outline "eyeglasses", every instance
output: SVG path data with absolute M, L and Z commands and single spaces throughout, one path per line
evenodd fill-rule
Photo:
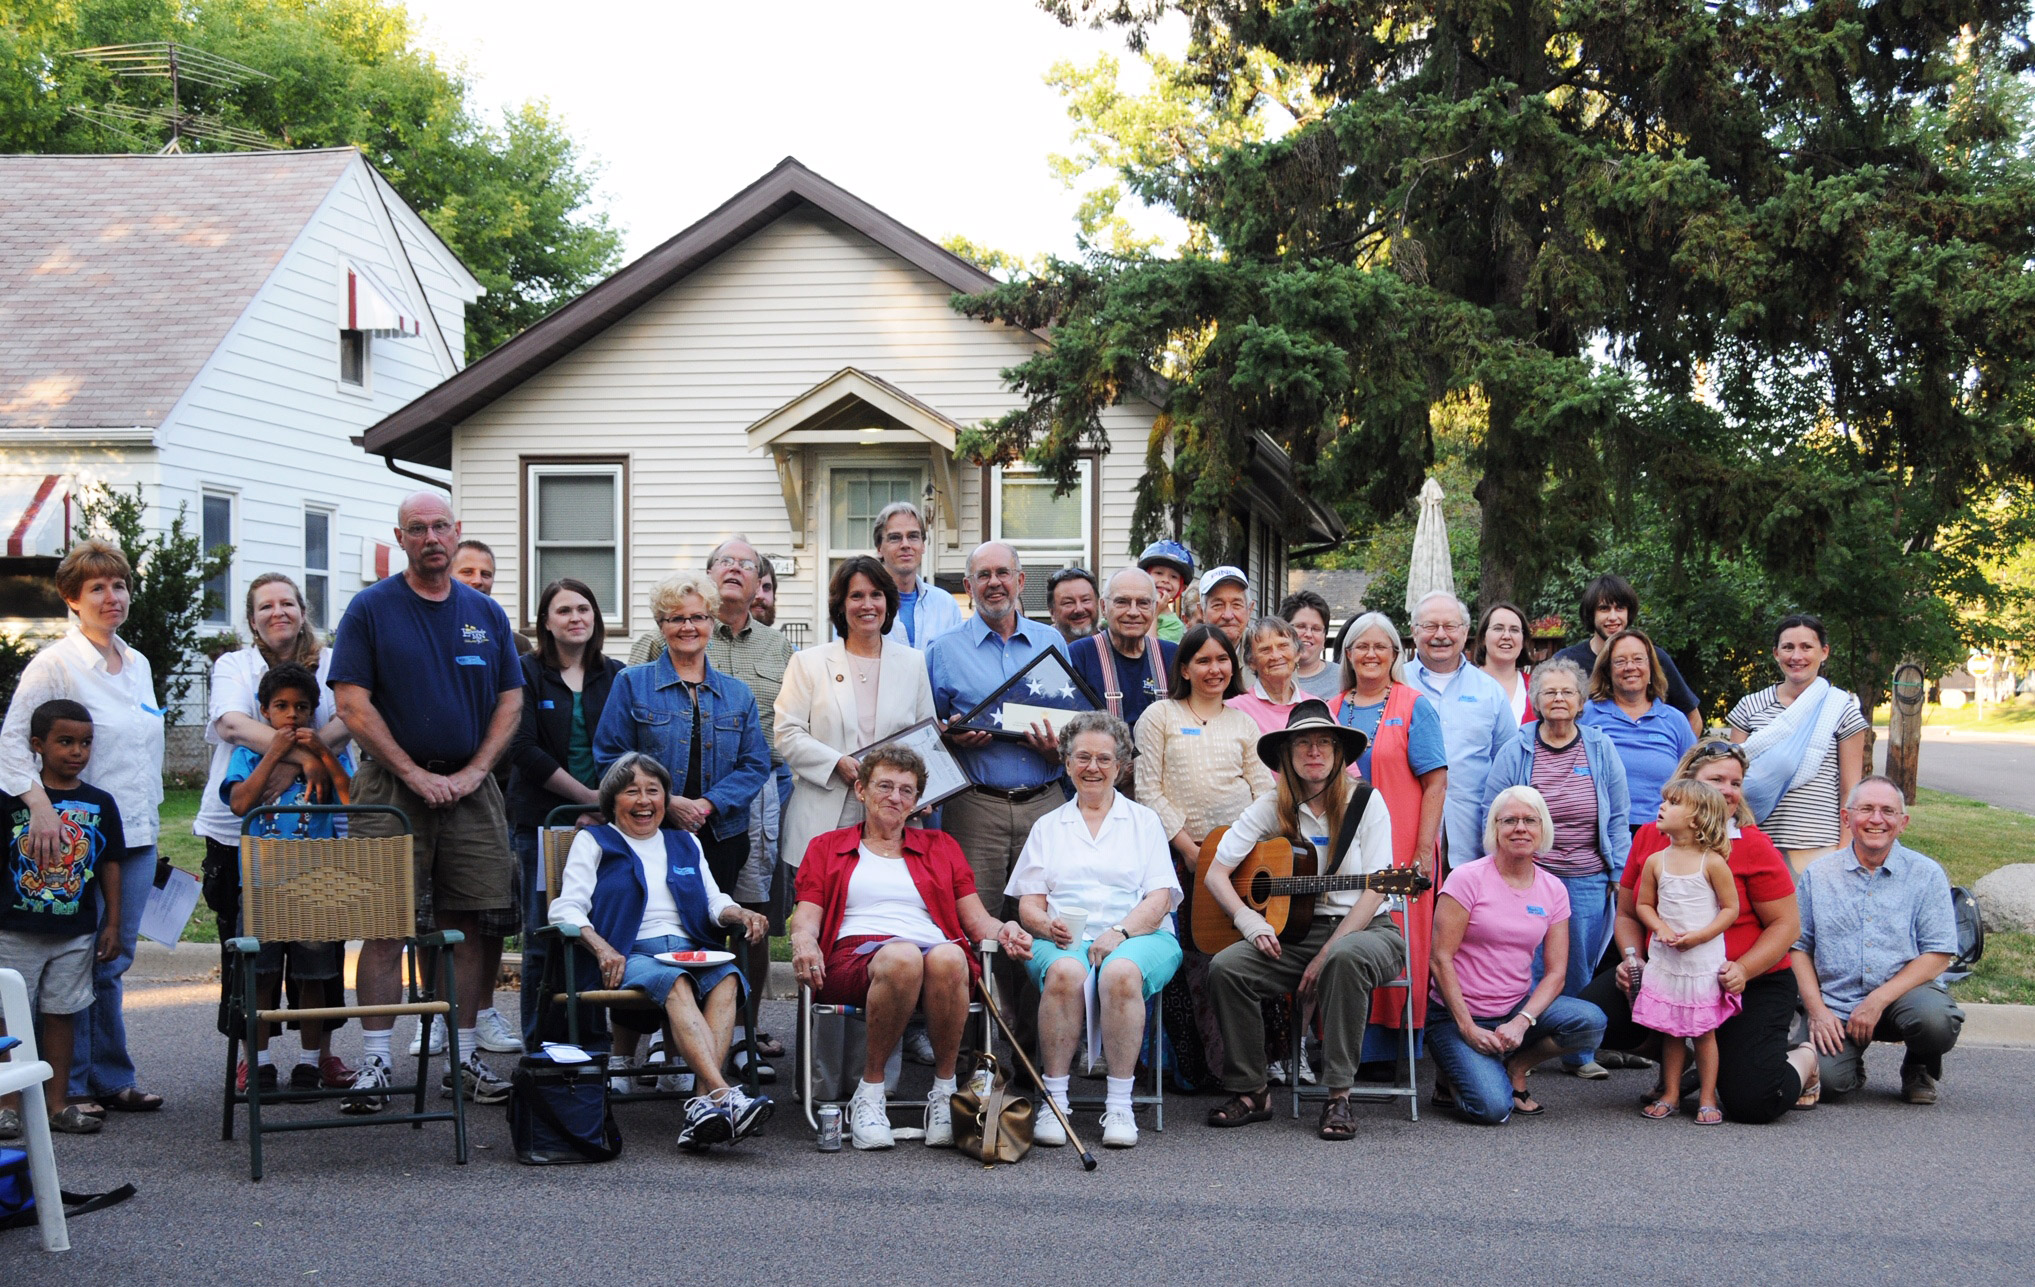
M 1495 821 L 1500 827 L 1531 826 L 1538 827 L 1540 820 L 1537 815 L 1506 815 L 1497 817 Z
M 871 783 L 865 786 L 865 791 L 871 794 L 887 797 L 898 797 L 908 801 L 916 798 L 919 793 L 917 786 L 911 782 L 880 781 Z
M 1413 628 L 1415 633 L 1421 635 L 1431 635 L 1453 634 L 1466 628 L 1462 622 L 1421 622 L 1415 624 Z
M 907 532 L 886 532 L 882 538 L 882 545 L 917 544 L 922 546 L 925 542 L 925 533 L 915 530 Z
M 709 571 L 733 567 L 749 573 L 758 572 L 760 565 L 757 559 L 739 559 L 731 556 L 719 555 L 710 560 L 708 566 Z
M 428 524 L 420 523 L 405 524 L 401 529 L 405 536 L 415 539 L 428 535 L 442 537 L 449 535 L 454 531 L 456 524 L 449 520 L 438 520 Z
M 659 626 L 706 628 L 715 618 L 706 614 L 689 614 L 681 616 L 668 616 L 656 619 Z
M 1099 767 L 1104 768 L 1113 767 L 1120 761 L 1115 753 L 1097 753 L 1083 752 L 1070 756 L 1070 762 L 1077 768 Z
M 1390 655 L 1398 651 L 1397 646 L 1383 643 L 1355 643 L 1348 646 L 1348 651 L 1355 655 L 1372 655 L 1381 656 Z
M 1091 573 L 1084 569 L 1077 567 L 1066 567 L 1057 571 L 1050 576 L 1047 584 L 1049 591 L 1068 581 L 1077 579 L 1086 580 L 1093 586 L 1094 579 Z
M 1111 607 L 1118 610 L 1126 610 L 1137 609 L 1150 610 L 1156 607 L 1156 600 L 1151 597 L 1134 597 L 1120 596 L 1111 598 L 1109 602 Z

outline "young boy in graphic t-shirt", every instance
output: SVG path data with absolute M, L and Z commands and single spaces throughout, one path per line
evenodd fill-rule
M 126 851 L 119 811 L 111 795 L 80 779 L 91 757 L 94 726 L 88 709 L 73 700 L 54 700 L 41 704 L 31 715 L 29 745 L 41 762 L 40 779 L 62 827 L 63 846 L 55 860 L 39 861 L 22 854 L 21 843 L 30 826 L 30 807 L 19 798 L 0 791 L 0 818 L 6 825 L 6 869 L 0 880 L 0 967 L 20 971 L 26 983 L 32 1008 L 41 1012 L 38 1056 L 52 1068 L 42 1094 L 52 1130 L 86 1135 L 100 1130 L 104 1120 L 66 1102 L 76 1016 L 90 1009 L 94 1000 L 94 963 L 113 958 L 119 948 L 120 856 Z M 19 1137 L 22 1112 L 31 1111 L 22 1095 L 0 1098 L 0 1139 Z

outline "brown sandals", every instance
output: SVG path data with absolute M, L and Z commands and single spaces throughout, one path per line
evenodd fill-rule
M 1206 1121 L 1209 1126 L 1225 1128 L 1270 1120 L 1273 1116 L 1269 1086 L 1254 1092 L 1233 1094 L 1227 1102 L 1207 1112 Z
M 1318 1131 L 1319 1137 L 1324 1140 L 1335 1141 L 1346 1141 L 1354 1138 L 1357 1130 L 1349 1096 L 1333 1096 L 1324 1103 Z

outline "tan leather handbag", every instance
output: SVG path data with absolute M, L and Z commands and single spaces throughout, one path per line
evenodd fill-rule
M 985 1069 L 989 1075 L 989 1089 L 985 1094 L 976 1091 L 978 1076 L 970 1076 L 950 1098 L 955 1145 L 958 1152 L 987 1164 L 1018 1162 L 1033 1146 L 1035 1108 L 1028 1098 L 1012 1094 L 994 1056 L 983 1052 L 976 1057 L 978 1074 Z

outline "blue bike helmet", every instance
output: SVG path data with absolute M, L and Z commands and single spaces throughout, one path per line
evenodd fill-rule
M 1172 540 L 1158 540 L 1147 546 L 1136 561 L 1139 569 L 1148 570 L 1155 564 L 1164 564 L 1177 569 L 1185 582 L 1192 583 L 1195 573 L 1195 560 L 1190 550 L 1182 543 Z

